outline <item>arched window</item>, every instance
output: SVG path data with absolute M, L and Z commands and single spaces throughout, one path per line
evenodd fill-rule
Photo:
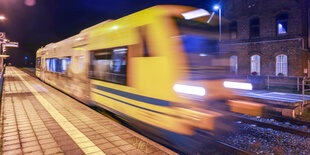
M 236 39 L 237 37 L 237 23 L 238 22 L 234 21 L 230 23 L 229 26 L 230 35 L 230 39 Z
M 253 18 L 250 20 L 250 38 L 258 38 L 260 35 L 260 19 L 257 17 Z
M 286 13 L 281 13 L 280 15 L 279 13 L 276 17 L 277 29 L 277 35 L 284 35 L 288 34 L 288 14 Z
M 230 71 L 236 75 L 237 75 L 238 71 L 238 57 L 235 55 L 234 55 L 230 57 Z
M 260 75 L 260 56 L 258 55 L 252 55 L 251 58 L 251 74 L 254 75 Z
M 277 56 L 276 57 L 276 75 L 279 76 L 286 76 L 288 75 L 288 71 L 287 56 L 282 54 Z

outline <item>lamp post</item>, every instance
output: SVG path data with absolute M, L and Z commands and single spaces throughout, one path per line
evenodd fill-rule
M 0 70 L 4 69 L 3 68 L 3 60 L 4 60 L 2 56 L 3 54 L 3 47 L 4 49 L 3 44 L 4 43 L 6 42 L 5 35 L 5 34 L 6 33 L 2 32 L 0 34 L 0 56 L 1 54 L 0 63 Z M 1 22 L 7 19 L 6 18 L 4 15 L 0 15 L 0 20 Z
M 221 7 L 219 5 L 215 5 L 213 8 L 216 12 L 218 9 L 219 13 L 219 41 L 221 41 Z

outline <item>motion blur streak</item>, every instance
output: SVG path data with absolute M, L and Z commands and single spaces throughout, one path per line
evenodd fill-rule
M 203 87 L 191 86 L 187 85 L 175 84 L 173 88 L 176 92 L 195 95 L 202 96 L 204 96 L 206 92 L 204 88 Z
M 239 89 L 252 90 L 252 84 L 248 83 L 234 82 L 226 81 L 223 83 L 224 87 L 229 88 Z
M 191 11 L 189 12 L 183 13 L 181 14 L 185 17 L 184 18 L 188 20 L 197 18 L 210 15 L 211 14 L 207 11 L 203 9 L 198 9 L 196 10 Z

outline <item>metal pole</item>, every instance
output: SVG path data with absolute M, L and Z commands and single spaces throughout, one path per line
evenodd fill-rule
M 304 98 L 304 90 L 305 92 L 304 88 L 305 82 L 305 77 L 303 77 L 302 84 L 302 93 L 303 99 L 300 110 L 300 114 L 301 116 L 303 112 Z
M 299 91 L 299 77 L 297 75 L 297 91 Z
M 269 90 L 270 85 L 269 82 L 270 78 L 269 80 L 269 75 L 267 75 L 267 89 Z
M 3 43 L 1 39 L 0 44 L 0 53 L 2 56 L 3 53 Z M 0 70 L 4 69 L 3 68 L 3 62 L 4 58 L 2 57 L 0 59 Z
M 221 8 L 219 8 L 219 41 L 221 41 Z

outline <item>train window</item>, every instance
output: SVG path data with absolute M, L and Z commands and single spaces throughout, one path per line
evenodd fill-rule
M 93 54 L 93 58 L 91 63 L 92 65 L 90 69 L 90 74 L 91 78 L 121 84 L 125 85 L 126 84 L 126 80 L 127 60 L 127 47 L 121 47 L 119 48 L 107 49 L 95 51 L 91 54 Z
M 65 57 L 67 58 L 63 58 L 59 59 L 59 65 L 58 63 L 59 67 L 57 68 L 59 68 L 59 72 L 63 74 L 67 74 L 67 71 L 69 67 L 70 69 L 71 61 L 71 57 Z
M 58 70 L 57 64 L 58 60 L 59 59 L 54 58 L 52 59 L 50 59 L 50 71 L 55 72 L 59 71 Z
M 39 56 L 37 59 L 36 68 L 40 68 L 41 62 L 41 58 Z
M 179 26 L 180 36 L 176 36 L 182 41 L 184 50 L 185 50 L 186 54 L 194 54 L 198 55 L 202 54 L 204 55 L 217 54 L 219 51 L 219 43 L 217 26 L 212 26 L 208 24 L 202 23 L 197 21 L 193 21 L 181 19 L 179 18 L 175 18 L 178 28 Z
M 182 42 L 184 52 L 187 59 L 187 67 L 181 70 L 189 74 L 189 79 L 195 80 L 204 79 L 212 79 L 221 78 L 225 77 L 229 66 L 228 61 L 224 60 L 220 60 L 219 54 L 219 37 L 218 26 L 197 21 L 181 19 L 182 18 L 174 18 L 179 31 L 179 35 L 172 37 Z M 221 35 L 227 36 L 226 28 Z M 224 22 L 222 26 L 226 26 Z
M 46 65 L 46 71 L 50 71 L 51 70 L 50 67 L 50 59 L 45 59 Z

